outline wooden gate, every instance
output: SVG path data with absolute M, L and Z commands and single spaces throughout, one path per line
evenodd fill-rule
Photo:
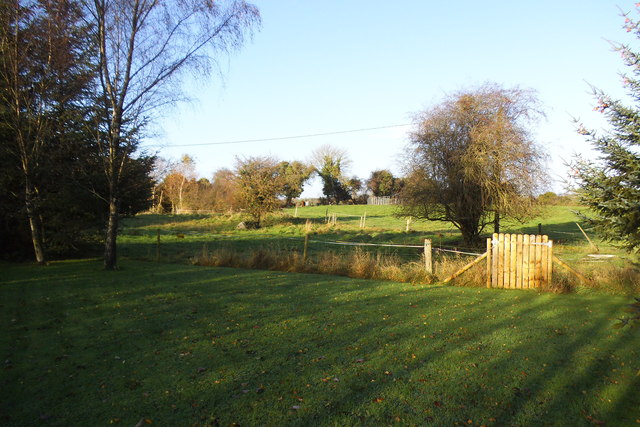
M 492 238 L 487 238 L 487 287 L 502 288 L 540 288 L 551 284 L 552 278 L 553 241 L 549 240 L 547 235 L 500 234 L 494 233 Z

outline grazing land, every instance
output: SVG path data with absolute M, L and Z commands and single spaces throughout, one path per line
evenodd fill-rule
M 245 219 L 242 215 L 140 215 L 126 220 L 121 235 L 119 249 L 122 255 L 133 259 L 224 266 L 234 266 L 292 271 L 321 272 L 361 277 L 427 283 L 443 279 L 471 260 L 475 256 L 453 252 L 483 253 L 486 248 L 466 248 L 462 243 L 459 231 L 446 222 L 412 221 L 406 230 L 407 219 L 395 216 L 395 206 L 339 205 L 288 209 L 267 219 L 265 226 L 257 230 L 237 230 L 237 225 Z M 596 238 L 578 213 L 585 209 L 578 206 L 549 206 L 540 210 L 539 216 L 525 223 L 504 221 L 502 231 L 508 233 L 537 233 L 540 229 L 554 241 L 554 253 L 592 280 L 588 287 L 612 293 L 632 295 L 640 292 L 640 279 L 636 258 Z M 556 267 L 557 291 L 576 291 L 586 286 L 578 278 Z M 431 239 L 434 249 L 435 279 L 423 275 L 422 246 L 425 239 Z M 477 267 L 455 282 L 464 285 L 482 285 L 482 268 Z M 407 245 L 415 247 L 365 246 L 357 249 L 353 246 L 332 244 L 328 242 Z M 308 231 L 310 235 L 308 254 L 311 262 L 301 267 L 304 236 Z M 598 254 L 614 255 L 608 258 L 592 258 L 597 251 L 587 240 L 575 223 L 580 223 L 599 250 Z M 327 224 L 325 219 L 333 214 L 337 216 L 336 225 Z M 377 263 L 381 271 L 371 275 L 371 265 Z M 362 217 L 366 213 L 365 228 L 360 227 Z M 363 260 L 362 251 L 371 256 Z M 344 265 L 335 267 L 341 259 Z
M 595 293 L 563 295 L 531 292 L 416 285 L 327 276 L 122 260 L 120 271 L 103 271 L 99 260 L 59 261 L 45 268 L 12 264 L 0 264 L 0 354 L 3 363 L 0 384 L 0 425 L 134 425 L 139 422 L 166 425 L 380 425 L 396 423 L 418 425 L 633 425 L 640 422 L 640 338 L 636 329 L 613 329 L 629 298 Z

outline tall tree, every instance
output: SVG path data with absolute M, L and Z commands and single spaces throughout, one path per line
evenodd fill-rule
M 242 206 L 252 217 L 258 227 L 260 227 L 262 221 L 267 214 L 277 209 L 281 205 L 277 195 L 281 192 L 283 181 L 279 163 L 275 160 L 269 157 L 251 157 L 244 159 L 237 159 L 236 166 L 236 176 L 239 194 Z
M 522 219 L 530 212 L 533 196 L 543 184 L 546 170 L 544 152 L 531 136 L 528 125 L 539 115 L 538 101 L 531 92 L 519 89 L 505 89 L 493 84 L 487 84 L 475 90 L 458 93 L 449 97 L 442 103 L 416 116 L 416 130 L 410 135 L 412 151 L 406 162 L 408 175 L 401 193 L 402 214 L 424 219 L 448 221 L 460 229 L 466 244 L 478 244 L 480 234 L 491 222 L 498 231 L 500 218 L 507 216 Z
M 194 159 L 185 153 L 179 162 L 176 162 L 163 181 L 163 191 L 171 205 L 171 212 L 175 214 L 184 209 L 185 209 L 185 195 L 190 185 L 195 187 L 195 180 L 196 176 Z
M 241 198 L 237 179 L 235 173 L 228 169 L 224 168 L 216 171 L 213 176 L 212 188 L 214 200 L 214 209 L 217 211 L 234 211 L 239 207 Z
M 352 201 L 357 203 L 364 187 L 363 181 L 356 176 L 352 176 L 346 180 L 346 188 Z
M 376 170 L 372 172 L 366 184 L 368 189 L 372 192 L 374 196 L 381 197 L 387 197 L 395 195 L 399 190 L 398 180 L 393 175 L 390 171 L 384 169 L 382 170 Z
M 46 261 L 41 203 L 42 193 L 39 188 L 38 176 L 46 159 L 46 145 L 65 131 L 69 111 L 76 111 L 86 96 L 86 90 L 92 76 L 90 48 L 87 42 L 92 28 L 83 23 L 83 13 L 78 3 L 72 0 L 7 0 L 0 4 L 0 101 L 3 107 L 3 122 L 8 126 L 11 137 L 5 141 L 6 152 L 14 158 L 21 175 L 23 192 L 22 197 L 30 231 L 36 261 L 41 264 Z
M 105 239 L 104 264 L 105 269 L 114 269 L 117 265 L 116 241 L 119 216 L 119 203 L 122 190 L 121 174 L 137 147 L 136 139 L 130 137 L 131 131 L 141 129 L 160 107 L 175 102 L 179 97 L 176 86 L 185 72 L 207 73 L 215 59 L 214 54 L 241 47 L 247 32 L 260 21 L 258 8 L 244 1 L 198 1 L 176 0 L 161 1 L 145 0 L 83 0 L 87 11 L 97 29 L 99 98 L 98 131 L 96 138 L 104 161 L 103 165 L 109 188 L 108 203 L 108 219 Z
M 578 193 L 580 200 L 590 208 L 594 215 L 589 218 L 599 233 L 605 238 L 618 243 L 630 251 L 640 252 L 640 107 L 638 103 L 640 99 L 640 53 L 633 51 L 629 45 L 619 44 L 615 48 L 620 52 L 626 66 L 630 69 L 630 73 L 623 76 L 623 83 L 631 99 L 631 106 L 622 100 L 614 99 L 602 91 L 595 89 L 594 94 L 597 100 L 596 110 L 603 114 L 611 129 L 600 135 L 580 124 L 579 130 L 600 154 L 600 158 L 595 162 L 579 156 L 573 164 L 574 177 L 579 187 Z M 625 17 L 625 29 L 640 39 L 640 21 L 627 13 Z M 640 12 L 640 5 L 636 3 L 636 13 Z
M 166 202 L 163 184 L 169 174 L 171 174 L 177 163 L 173 160 L 157 156 L 153 165 L 153 169 L 150 177 L 153 179 L 154 183 L 152 191 L 152 211 L 158 213 L 163 212 L 163 203 Z
M 322 180 L 323 184 L 323 192 L 329 203 L 338 203 L 349 200 L 350 196 L 347 185 L 346 171 L 351 163 L 346 151 L 329 145 L 323 145 L 312 153 L 311 162 L 316 172 Z
M 313 172 L 313 168 L 298 161 L 289 162 L 285 161 L 280 163 L 280 170 L 279 174 L 282 179 L 282 188 L 280 193 L 285 199 L 285 206 L 291 206 L 293 199 L 298 198 L 302 193 L 304 184 L 310 177 Z

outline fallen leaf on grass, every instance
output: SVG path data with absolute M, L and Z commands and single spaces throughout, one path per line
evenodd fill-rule
M 378 397 L 374 399 L 373 402 L 376 403 L 380 403 L 384 401 L 384 398 L 380 397 Z
M 589 416 L 584 417 L 594 425 L 604 425 L 607 423 L 605 422 L 597 419 L 589 415 Z

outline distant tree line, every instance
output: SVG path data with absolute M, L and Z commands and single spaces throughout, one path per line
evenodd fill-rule
M 238 158 L 233 169 L 223 168 L 215 172 L 211 180 L 197 176 L 194 159 L 185 153 L 178 162 L 156 157 L 152 174 L 155 179 L 153 190 L 151 211 L 162 213 L 179 213 L 197 211 L 232 212 L 242 211 L 248 213 L 257 224 L 261 223 L 266 214 L 282 207 L 291 207 L 297 203 L 306 185 L 312 177 L 318 176 L 323 182 L 323 196 L 319 202 L 326 204 L 349 204 L 366 203 L 368 194 L 379 196 L 397 196 L 403 185 L 404 180 L 395 176 L 388 170 L 377 170 L 372 172 L 369 179 L 364 180 L 354 176 L 349 177 L 345 172 L 351 162 L 345 151 L 329 146 L 323 146 L 314 152 L 309 163 L 298 161 L 280 161 L 271 157 L 258 157 Z

